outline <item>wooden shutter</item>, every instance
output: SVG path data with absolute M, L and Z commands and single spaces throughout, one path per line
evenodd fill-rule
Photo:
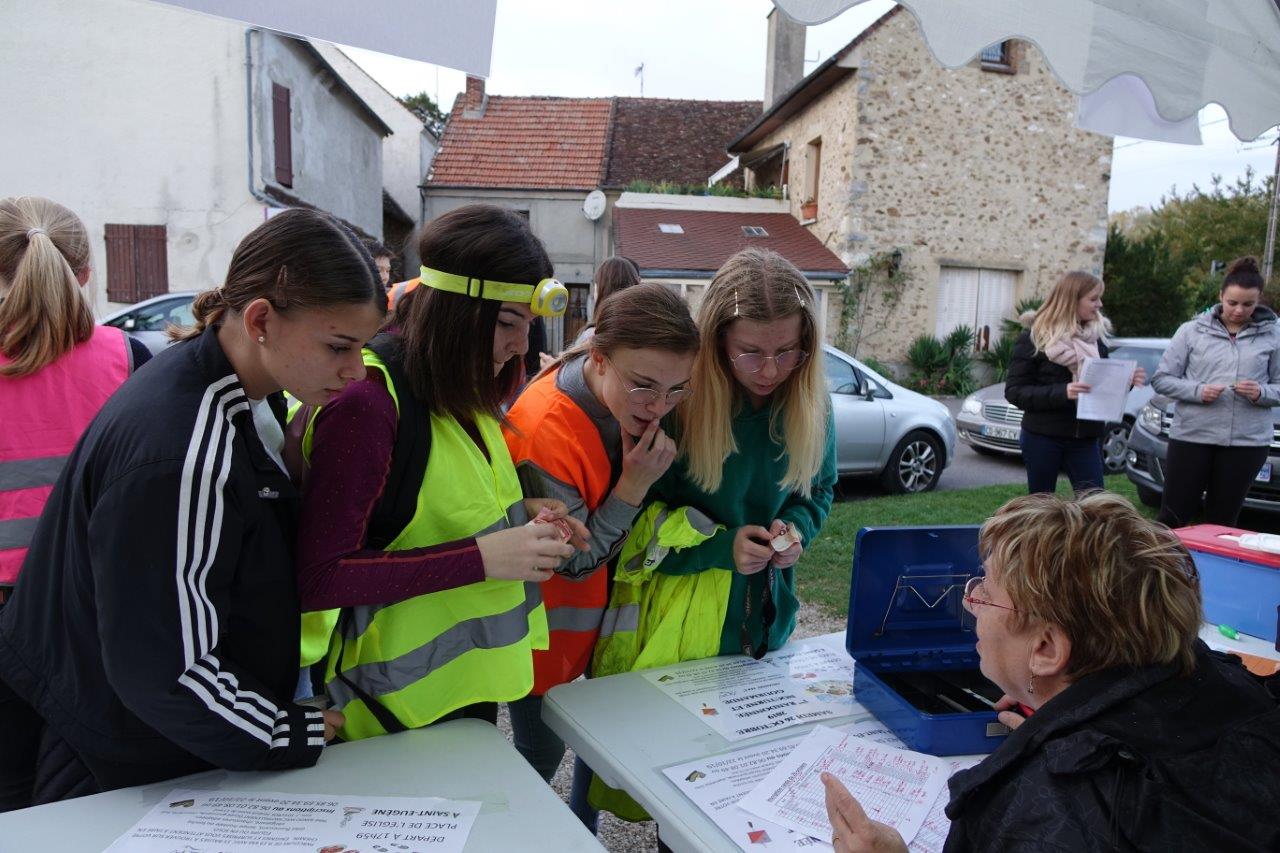
M 128 304 L 168 292 L 167 261 L 167 235 L 165 225 L 106 224 L 105 229 L 107 264 L 107 297 L 109 301 Z
M 134 239 L 135 257 L 134 266 L 137 279 L 138 299 L 143 299 L 169 292 L 167 269 L 167 234 L 165 225 L 134 225 Z
M 105 224 L 105 231 L 107 266 L 107 297 L 110 302 L 131 303 L 138 301 L 136 294 L 136 277 L 134 265 L 133 230 L 131 225 Z
M 276 182 L 286 187 L 293 187 L 291 140 L 290 90 L 273 82 L 272 88 L 273 128 L 275 175 Z

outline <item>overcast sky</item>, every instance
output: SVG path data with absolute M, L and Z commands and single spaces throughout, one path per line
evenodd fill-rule
M 762 98 L 767 15 L 773 4 L 768 0 L 498 0 L 489 94 L 580 96 L 640 95 L 640 80 L 634 70 L 643 63 L 644 96 L 734 100 Z M 1213 173 L 1232 181 L 1250 165 L 1260 173 L 1271 174 L 1275 163 L 1274 130 L 1253 143 L 1241 143 L 1230 133 L 1221 110 L 1212 105 L 1201 113 L 1203 146 L 1186 146 L 1116 138 L 1109 207 L 1113 211 L 1154 204 L 1174 186 L 1184 191 L 1196 183 L 1206 187 Z M 464 83 L 462 72 L 348 47 L 347 52 L 396 96 L 427 90 L 447 112 Z M 806 37 L 806 72 L 844 46 L 869 23 L 894 5 L 887 0 L 870 0 L 825 24 L 809 28 Z

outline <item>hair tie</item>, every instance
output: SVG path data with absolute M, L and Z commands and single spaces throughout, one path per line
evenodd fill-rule
M 33 227 L 26 232 L 26 237 L 29 243 L 36 234 L 45 234 L 47 237 L 47 231 L 40 227 Z

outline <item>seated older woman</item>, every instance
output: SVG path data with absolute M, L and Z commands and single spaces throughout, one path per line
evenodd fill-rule
M 966 592 L 966 607 L 975 615 L 981 671 L 1007 694 L 997 708 L 1013 709 L 1020 703 L 1035 711 L 1028 718 L 1006 709 L 1000 719 L 1016 729 L 989 758 L 950 779 L 948 851 L 1280 850 L 1280 709 L 1237 660 L 1210 651 L 1197 637 L 1202 617 L 1198 579 L 1187 552 L 1167 529 L 1142 518 L 1125 499 L 1097 491 L 1068 501 L 1044 494 L 1016 498 L 1003 506 L 983 527 L 979 539 L 986 575 Z M 907 850 L 895 830 L 868 819 L 855 800 L 833 777 L 823 776 L 837 852 Z

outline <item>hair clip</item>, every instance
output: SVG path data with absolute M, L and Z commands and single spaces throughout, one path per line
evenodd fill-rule
M 806 302 L 801 296 L 798 290 L 798 287 L 793 284 L 793 290 L 795 293 L 798 302 L 801 307 L 806 307 Z
M 736 317 L 740 316 L 739 312 L 738 301 L 738 290 L 736 286 L 734 288 L 734 303 L 735 301 L 734 316 Z

